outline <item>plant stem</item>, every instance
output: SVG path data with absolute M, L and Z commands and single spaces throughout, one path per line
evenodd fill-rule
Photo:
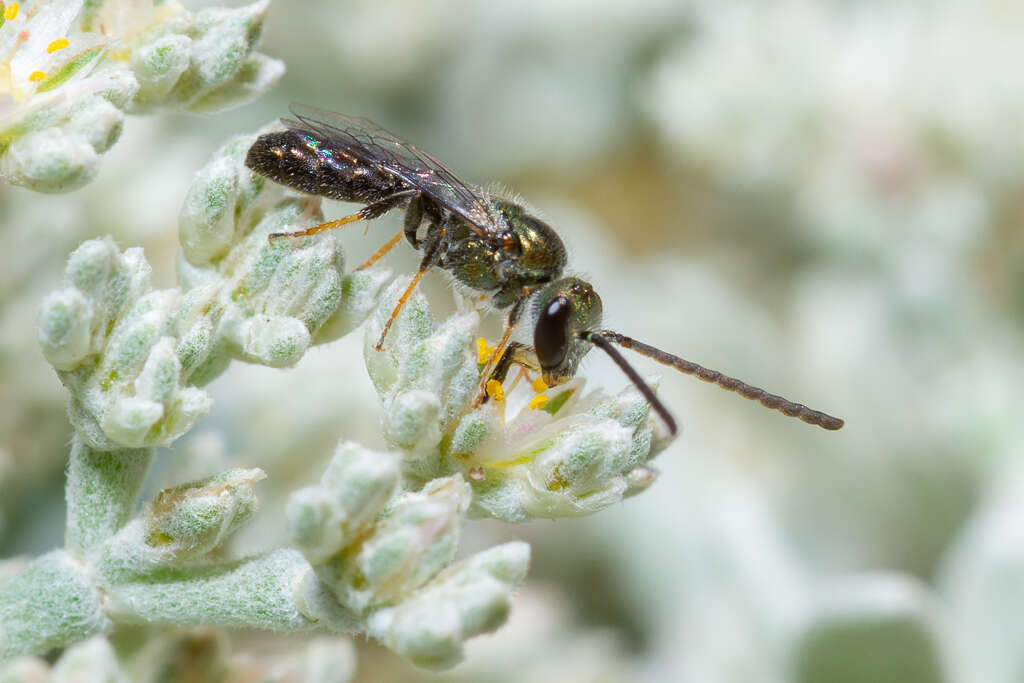
M 0 661 L 21 654 L 43 653 L 52 648 L 81 640 L 108 629 L 111 623 L 102 610 L 99 591 L 94 587 L 84 568 L 66 551 L 58 550 L 39 557 L 20 572 L 0 583 Z
M 170 568 L 136 580 L 104 586 L 109 596 L 106 605 L 110 617 L 119 622 L 140 622 L 176 625 L 212 625 L 280 631 L 299 631 L 312 629 L 318 624 L 299 610 L 297 599 L 302 579 L 309 570 L 309 565 L 299 552 L 289 549 L 280 549 L 269 553 L 226 564 Z
M 132 517 L 143 482 L 153 456 L 152 448 L 98 451 L 84 444 L 77 433 L 73 440 L 69 461 L 66 485 L 67 513 L 65 544 L 67 550 L 84 558 L 94 555 L 106 540 L 113 536 Z

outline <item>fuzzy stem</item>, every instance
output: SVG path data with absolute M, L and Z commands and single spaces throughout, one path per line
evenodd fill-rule
M 42 653 L 52 648 L 81 640 L 108 629 L 111 625 L 101 608 L 99 591 L 94 587 L 83 567 L 66 552 L 58 550 L 39 557 L 20 572 L 0 583 L 0 661 L 22 654 Z
M 83 557 L 92 555 L 129 520 L 134 512 L 143 481 L 153 456 L 152 448 L 98 451 L 84 444 L 77 433 L 73 441 L 69 461 L 66 485 L 67 513 L 65 540 L 66 549 Z
M 265 554 L 226 564 L 204 566 L 200 565 L 168 569 L 128 582 L 116 582 L 105 587 L 108 594 L 107 611 L 117 622 L 141 622 L 181 626 L 192 625 L 222 626 L 280 631 L 305 631 L 318 625 L 300 609 L 300 591 L 303 578 L 310 569 L 302 555 L 295 550 L 281 549 Z

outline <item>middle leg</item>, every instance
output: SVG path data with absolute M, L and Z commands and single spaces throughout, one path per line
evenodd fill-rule
M 441 248 L 445 241 L 446 231 L 442 229 L 436 239 L 432 240 L 428 247 L 419 267 L 411 282 L 404 291 L 383 328 L 379 339 L 374 345 L 375 350 L 382 351 L 385 338 L 401 309 L 409 298 L 424 274 L 438 262 L 441 252 Z
M 355 269 L 357 271 L 365 270 L 375 264 L 381 258 L 385 255 L 400 242 L 404 235 L 404 231 L 400 231 L 372 254 L 368 259 Z

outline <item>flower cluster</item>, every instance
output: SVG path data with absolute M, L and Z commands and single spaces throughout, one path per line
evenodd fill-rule
M 383 430 L 391 446 L 403 450 L 403 472 L 416 481 L 458 472 L 473 486 L 472 514 L 519 522 L 539 517 L 551 518 L 592 514 L 648 487 L 657 473 L 647 462 L 671 442 L 662 422 L 650 413 L 650 406 L 632 385 L 613 398 L 598 390 L 584 395 L 584 381 L 580 378 L 540 395 L 532 381 L 510 383 L 510 391 L 490 387 L 491 400 L 478 410 L 466 411 L 480 385 L 481 354 L 474 353 L 478 314 L 457 314 L 437 325 L 423 295 L 414 295 L 403 308 L 387 336 L 382 353 L 372 347 L 407 282 L 399 279 L 386 290 L 365 331 L 365 356 L 367 368 L 384 405 Z
M 366 623 L 368 632 L 389 647 L 424 668 L 448 668 L 462 659 L 462 643 L 468 637 L 495 629 L 504 622 L 510 608 L 511 592 L 524 580 L 529 560 L 529 546 L 518 541 L 494 547 L 452 565 L 461 527 L 470 504 L 472 491 L 460 475 L 433 479 L 418 491 L 400 492 L 400 456 L 394 453 L 374 452 L 352 443 L 341 443 L 319 484 L 296 492 L 289 503 L 288 514 L 293 537 L 313 567 L 317 577 L 344 608 Z
M 264 91 L 283 74 L 283 64 L 252 50 L 260 34 L 268 0 L 235 9 L 208 8 L 193 14 L 177 3 L 64 0 L 0 3 L 0 178 L 42 192 L 65 192 L 89 182 L 98 171 L 99 158 L 119 137 L 126 113 L 143 112 L 166 106 L 201 112 L 222 109 L 242 102 Z
M 52 595 L 79 608 L 70 612 L 48 599 L 0 647 L 4 657 L 70 643 L 132 620 L 163 624 L 367 634 L 426 669 L 447 669 L 463 659 L 465 640 L 504 624 L 530 560 L 526 543 L 506 542 L 457 561 L 460 534 L 468 515 L 514 520 L 589 514 L 645 488 L 655 477 L 647 462 L 669 441 L 640 395 L 631 389 L 613 398 L 596 392 L 584 397 L 582 379 L 530 400 L 514 387 L 490 387 L 491 404 L 473 409 L 482 370 L 477 312 L 462 313 L 437 325 L 424 296 L 415 293 L 399 315 L 382 351 L 366 347 L 366 365 L 384 404 L 383 433 L 394 450 L 379 452 L 342 441 L 318 484 L 293 493 L 286 512 L 294 546 L 229 560 L 229 542 L 257 511 L 256 483 L 266 476 L 260 469 L 233 469 L 167 488 L 135 512 L 154 446 L 170 446 L 206 413 L 212 401 L 202 386 L 226 370 L 232 359 L 276 367 L 294 366 L 313 344 L 340 337 L 371 316 L 366 339 L 376 339 L 407 280 L 396 281 L 380 296 L 390 272 L 373 268 L 348 273 L 336 232 L 268 241 L 269 234 L 302 230 L 323 221 L 318 198 L 296 196 L 250 172 L 243 163 L 254 136 L 241 136 L 226 143 L 195 176 L 180 213 L 179 288 L 153 290 L 142 249 L 120 250 L 110 237 L 86 241 L 67 259 L 63 287 L 44 299 L 38 323 L 43 352 L 70 393 L 68 413 L 75 431 L 67 479 L 68 514 L 66 548 L 37 559 L 7 583 L 18 595 L 0 590 L 0 612 L 5 624 L 46 581 L 61 586 Z M 83 653 L 102 654 L 106 642 L 94 641 Z
M 191 428 L 210 406 L 209 396 L 200 387 L 222 372 L 233 358 L 279 367 L 297 363 L 319 332 L 318 342 L 346 333 L 370 312 L 375 294 L 388 274 L 383 271 L 363 271 L 343 277 L 344 258 L 335 236 L 327 235 L 297 244 L 267 242 L 268 233 L 314 225 L 321 217 L 317 201 L 284 196 L 282 189 L 251 174 L 243 165 L 244 154 L 252 138 L 241 137 L 224 146 L 198 174 L 185 201 L 180 220 L 183 253 L 179 267 L 183 289 L 152 290 L 149 266 L 139 248 L 121 252 L 109 237 L 90 240 L 79 247 L 67 261 L 64 288 L 47 297 L 41 309 L 39 332 L 44 353 L 71 392 L 69 415 L 77 431 L 92 447 L 103 449 L 169 444 Z M 335 314 L 329 330 L 320 330 Z

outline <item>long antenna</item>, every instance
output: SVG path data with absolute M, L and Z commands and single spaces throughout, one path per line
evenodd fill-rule
M 608 330 L 594 332 L 582 336 L 611 354 L 606 347 L 595 341 L 600 338 L 605 344 L 612 342 L 642 354 L 660 363 L 737 393 L 746 398 L 757 401 L 764 406 L 811 424 L 830 430 L 840 429 L 844 424 L 843 420 L 792 401 L 718 372 L 666 352 L 616 332 Z M 637 384 L 636 373 L 623 361 L 615 360 L 633 382 Z M 649 399 L 648 394 L 644 392 L 645 398 Z M 652 406 L 657 406 L 652 400 Z
M 578 336 L 584 340 L 605 351 L 635 385 L 647 401 L 661 417 L 669 429 L 671 435 L 675 436 L 678 432 L 678 428 L 674 418 L 647 383 L 643 379 L 618 351 L 605 336 L 606 332 L 584 332 Z

